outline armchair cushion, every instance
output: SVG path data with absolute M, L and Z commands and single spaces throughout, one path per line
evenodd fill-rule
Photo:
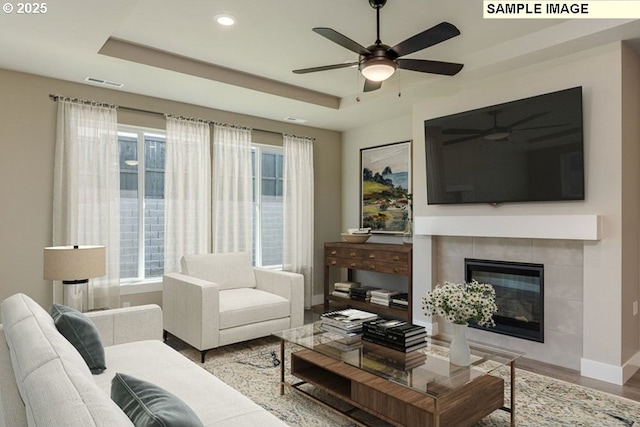
M 218 284 L 220 290 L 242 288 L 256 288 L 256 281 L 249 253 L 245 252 L 238 252 L 236 253 L 219 253 L 209 254 L 187 255 L 183 256 L 181 260 L 181 268 L 183 274 L 212 282 Z
M 248 288 L 242 289 L 230 289 L 219 292 L 220 310 L 220 329 L 224 329 L 249 324 L 257 323 L 269 320 L 287 317 L 291 315 L 290 301 L 280 296 L 271 293 L 256 289 Z

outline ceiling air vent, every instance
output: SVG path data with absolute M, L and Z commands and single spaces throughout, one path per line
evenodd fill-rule
M 86 77 L 85 80 L 86 81 L 90 83 L 102 85 L 110 87 L 118 88 L 122 88 L 124 85 L 123 83 L 115 82 L 97 78 L 91 77 Z
M 284 121 L 296 123 L 305 123 L 309 121 L 305 119 L 296 118 L 292 117 L 286 117 L 285 116 Z

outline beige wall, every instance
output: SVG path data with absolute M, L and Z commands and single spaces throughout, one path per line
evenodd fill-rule
M 504 204 L 496 208 L 488 205 L 426 206 L 426 183 L 423 178 L 416 187 L 416 215 L 499 215 L 600 214 L 604 221 L 603 239 L 584 245 L 584 325 L 583 358 L 612 366 L 621 366 L 622 222 L 622 177 L 621 170 L 622 148 L 621 117 L 621 45 L 618 43 L 579 53 L 560 60 L 551 61 L 489 79 L 437 103 L 424 103 L 414 108 L 414 131 L 422 130 L 423 120 L 429 118 L 576 86 L 583 86 L 583 104 L 585 155 L 586 199 L 582 202 Z M 415 135 L 416 147 L 422 148 L 416 158 L 424 159 L 424 137 Z M 416 283 L 430 283 L 430 279 L 423 281 L 417 279 Z
M 46 308 L 52 301 L 52 283 L 42 279 L 43 248 L 50 245 L 52 236 L 52 183 L 56 126 L 56 103 L 49 99 L 49 93 L 116 104 L 123 106 L 206 119 L 273 131 L 303 135 L 315 138 L 314 151 L 315 195 L 315 244 L 316 250 L 315 293 L 322 293 L 322 242 L 338 238 L 340 230 L 341 176 L 340 170 L 341 134 L 337 132 L 274 121 L 107 89 L 46 78 L 0 69 L 0 92 L 4 96 L 0 102 L 0 198 L 1 202 L 0 219 L 0 301 L 16 292 L 27 293 Z M 157 128 L 165 128 L 163 116 L 122 111 L 118 113 L 120 123 Z M 158 301 L 158 292 L 152 292 L 147 295 L 128 295 L 122 300 L 135 304 Z M 278 144 L 281 139 L 278 135 L 254 131 L 255 142 Z
M 638 120 L 640 109 L 640 59 L 628 46 L 622 45 L 622 52 L 622 211 L 623 245 L 621 310 L 622 314 L 622 349 L 621 362 L 625 362 L 640 350 L 640 329 L 637 315 L 633 315 L 633 302 L 639 300 L 640 256 L 640 248 L 639 244 L 640 226 L 640 120 Z
M 411 120 L 401 119 L 344 133 L 343 160 L 343 228 L 357 218 L 357 198 L 359 181 L 347 166 L 356 160 L 360 148 L 408 138 L 413 138 L 413 187 L 415 216 L 479 215 L 486 216 L 514 215 L 599 214 L 603 220 L 602 240 L 584 243 L 584 342 L 581 356 L 587 367 L 608 370 L 618 374 L 625 363 L 640 353 L 638 317 L 631 314 L 632 302 L 638 298 L 640 244 L 638 218 L 640 214 L 638 188 L 640 157 L 638 145 L 639 135 L 637 116 L 640 112 L 638 57 L 619 42 L 559 59 L 498 75 L 457 88 L 455 78 L 442 82 L 439 93 L 449 93 L 414 104 Z M 504 204 L 497 207 L 485 205 L 429 206 L 426 201 L 426 177 L 423 122 L 427 119 L 568 88 L 583 86 L 585 129 L 586 201 L 573 202 Z M 419 296 L 429 289 L 433 279 L 431 237 L 414 235 L 414 295 Z M 413 303 L 415 321 L 427 322 L 416 296 Z M 382 143 L 377 134 L 384 135 Z
M 411 124 L 411 116 L 405 116 L 364 127 L 347 131 L 343 134 L 342 167 L 343 182 L 342 205 L 342 230 L 346 231 L 349 228 L 359 227 L 360 221 L 360 184 L 361 180 L 360 171 L 360 149 L 410 140 L 412 139 Z M 391 242 L 400 241 L 398 237 L 375 235 L 368 242 Z

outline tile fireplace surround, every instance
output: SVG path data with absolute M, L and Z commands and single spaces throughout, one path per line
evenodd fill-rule
M 545 274 L 544 302 L 545 306 L 545 342 L 541 343 L 475 329 L 469 330 L 470 339 L 525 352 L 526 357 L 580 371 L 583 348 L 583 329 L 584 241 L 600 240 L 600 218 L 596 215 L 568 215 L 562 216 L 456 217 L 416 217 L 415 235 L 428 237 L 432 261 L 430 271 L 432 282 L 436 284 L 447 281 L 460 283 L 464 281 L 464 258 L 471 258 L 544 264 Z M 448 325 L 440 321 L 438 328 L 440 332 L 450 333 Z M 416 242 L 414 240 L 414 256 L 416 256 Z
M 480 330 L 469 330 L 469 338 L 490 344 L 525 352 L 527 357 L 553 364 L 579 370 L 582 353 L 582 321 L 583 250 L 581 241 L 544 239 L 433 236 L 433 263 L 435 284 L 447 281 L 459 283 L 464 282 L 464 259 L 468 258 L 544 264 L 545 277 L 544 301 L 545 309 L 545 342 L 541 343 Z M 442 321 L 439 325 L 439 332 L 451 333 L 449 324 Z

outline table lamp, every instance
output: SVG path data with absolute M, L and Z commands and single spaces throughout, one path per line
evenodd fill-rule
M 83 312 L 88 311 L 88 279 L 104 276 L 106 272 L 105 256 L 106 252 L 105 246 L 76 246 L 60 246 L 44 248 L 44 279 L 51 280 L 61 280 L 63 284 L 63 304 Z

